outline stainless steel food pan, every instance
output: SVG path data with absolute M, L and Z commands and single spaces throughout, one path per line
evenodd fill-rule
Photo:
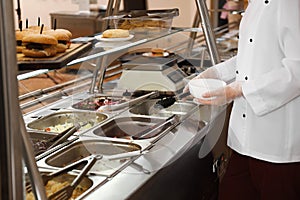
M 84 125 L 78 130 L 81 131 L 86 130 L 98 124 L 108 118 L 108 116 L 102 113 L 91 112 L 75 111 L 66 111 L 64 112 L 60 112 L 54 113 L 33 121 L 27 124 L 27 127 L 34 130 L 39 130 L 43 131 L 60 133 L 64 131 L 69 128 L 69 127 L 75 123 L 80 123 L 78 124 Z
M 76 109 L 87 110 L 109 111 L 113 111 L 131 107 L 144 100 L 144 99 L 157 97 L 159 95 L 158 91 L 152 91 L 154 92 L 149 92 L 145 94 L 140 95 L 132 94 L 128 92 L 123 92 L 123 96 L 102 96 L 104 95 L 90 97 L 75 104 L 72 107 Z M 129 94 L 131 95 L 133 96 L 129 96 Z
M 157 116 L 164 117 L 168 117 L 174 114 L 179 115 L 184 115 L 186 114 L 195 107 L 198 105 L 194 105 L 196 104 L 185 102 L 176 102 L 172 105 L 169 107 L 161 109 L 155 109 L 154 105 L 155 105 L 158 100 L 148 100 L 130 109 L 129 112 L 134 114 L 143 115 Z
M 122 103 L 125 103 L 127 100 L 124 98 L 120 97 L 102 96 L 94 96 L 83 100 L 77 103 L 72 105 L 73 108 L 83 110 L 90 110 L 94 111 L 98 109 L 102 106 L 110 106 Z
M 93 131 L 95 135 L 111 137 L 116 138 L 131 138 L 131 136 L 138 135 L 138 133 L 144 132 L 145 130 L 150 129 L 157 124 L 164 122 L 165 120 L 161 118 L 136 117 L 119 117 L 110 121 L 98 128 Z M 156 130 L 155 132 L 151 133 L 151 137 L 157 136 L 164 128 L 164 127 L 161 128 Z M 147 138 L 142 138 L 145 139 Z
M 126 158 L 139 155 L 141 148 L 140 146 L 135 144 L 123 142 L 119 142 L 99 140 L 83 140 L 66 147 L 54 153 L 48 157 L 43 160 L 39 161 L 39 166 L 44 166 L 48 168 L 59 168 L 72 163 L 83 158 L 88 156 L 92 154 L 102 155 L 102 158 L 97 160 L 93 167 L 91 168 L 90 172 L 96 174 L 103 176 L 109 177 L 111 176 L 123 168 L 130 160 Z M 121 155 L 120 159 L 109 159 L 106 157 L 117 157 Z
M 56 177 L 55 177 L 49 181 L 48 182 L 46 186 L 45 185 L 46 192 L 48 195 L 54 193 L 68 184 L 69 186 L 76 177 L 76 175 L 67 174 L 63 174 Z M 79 184 L 75 189 L 72 194 L 72 198 L 70 199 L 75 199 L 80 196 L 83 195 L 88 192 L 88 191 L 93 185 L 93 181 L 89 178 L 87 176 L 83 178 Z M 32 192 L 28 193 L 26 193 L 26 199 L 33 199 L 34 196 Z M 26 176 L 27 182 L 29 182 L 28 176 Z
M 52 133 L 40 132 L 34 131 L 29 131 L 28 134 L 30 140 L 33 146 L 33 148 L 35 155 L 40 151 L 43 150 L 45 150 L 49 147 L 47 146 L 52 144 L 48 142 L 50 139 L 56 137 L 54 136 L 57 136 Z
M 62 167 L 69 164 L 88 156 L 93 154 L 98 155 L 110 155 L 123 154 L 128 152 L 139 151 L 142 149 L 139 145 L 131 143 L 113 141 L 95 140 L 83 140 L 72 144 L 69 146 L 55 153 L 48 157 L 45 161 L 48 165 L 58 167 Z

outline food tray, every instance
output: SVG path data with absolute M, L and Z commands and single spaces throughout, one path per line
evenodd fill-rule
M 18 66 L 19 70 L 27 70 L 48 69 L 58 69 L 65 66 L 66 64 L 75 59 L 84 53 L 92 47 L 92 43 L 90 42 L 86 42 L 88 43 L 72 43 L 69 49 L 65 50 L 67 51 L 63 53 L 58 53 L 56 56 L 47 58 L 32 58 L 24 56 L 21 52 L 17 54 Z

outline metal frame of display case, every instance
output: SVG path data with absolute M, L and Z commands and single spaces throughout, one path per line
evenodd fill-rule
M 214 65 L 220 62 L 220 56 L 217 48 L 215 36 L 210 22 L 208 10 L 205 0 L 195 0 L 197 7 L 198 13 L 196 13 L 193 24 L 195 28 L 200 22 L 202 27 L 207 47 L 208 52 L 210 56 L 213 65 Z M 121 47 L 110 50 L 106 52 L 101 52 L 97 54 L 73 61 L 74 62 L 68 63 L 71 65 L 80 62 L 87 59 L 88 60 L 93 59 L 98 57 L 96 66 L 90 89 L 90 93 L 94 93 L 96 84 L 97 76 L 99 76 L 98 86 L 97 90 L 100 91 L 102 90 L 102 84 L 104 79 L 106 68 L 105 64 L 103 64 L 103 57 L 101 56 L 107 55 L 113 52 L 116 52 L 121 50 L 148 42 L 152 39 L 144 39 L 135 42 L 125 47 Z M 195 32 L 191 34 L 192 41 L 190 40 L 188 49 L 192 49 L 194 44 L 193 40 L 197 37 Z M 113 2 L 111 0 L 109 3 L 110 7 L 108 8 L 112 9 Z M 180 30 L 178 30 L 170 33 L 175 33 Z M 112 13 L 108 11 L 107 14 Z M 100 75 L 98 74 L 100 70 Z M 115 3 L 118 5 L 118 2 Z M 159 38 L 154 38 L 157 39 Z
M 32 147 L 26 135 L 26 131 L 19 105 L 17 95 L 18 91 L 17 78 L 17 67 L 15 43 L 14 27 L 13 6 L 12 1 L 0 1 L 0 20 L 1 32 L 0 36 L 1 44 L 1 58 L 1 82 L 0 86 L 1 96 L 0 104 L 1 108 L 1 140 L 0 155 L 1 171 L 0 169 L 1 181 L 0 183 L 1 187 L 0 199 L 23 199 L 24 192 L 23 191 L 23 175 L 22 158 L 25 162 L 30 179 L 35 182 L 33 189 L 36 192 L 38 199 L 46 199 L 45 190 L 35 162 L 35 159 L 30 152 L 32 151 Z
M 215 36 L 211 27 L 211 24 L 209 20 L 209 16 L 207 6 L 205 1 L 203 0 L 196 0 L 197 7 L 199 14 L 202 27 L 206 41 L 208 51 L 211 58 L 212 64 L 214 65 L 220 62 L 220 57 L 217 49 Z M 199 21 L 195 21 L 196 24 Z

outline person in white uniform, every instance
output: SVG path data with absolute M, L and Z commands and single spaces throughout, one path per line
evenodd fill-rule
M 227 171 L 220 185 L 219 199 L 249 199 L 253 200 L 258 199 L 266 200 L 273 199 L 300 199 L 300 0 L 250 0 L 241 22 L 239 32 L 238 52 L 235 57 L 211 67 L 199 74 L 196 78 L 216 78 L 224 80 L 228 83 L 226 87 L 204 94 L 204 98 L 215 97 L 211 100 L 196 99 L 200 104 L 223 105 L 234 101 L 230 119 L 227 145 L 233 150 L 233 153 Z

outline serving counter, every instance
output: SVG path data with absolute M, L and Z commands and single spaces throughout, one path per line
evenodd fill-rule
M 213 52 L 206 43 L 201 28 L 167 28 L 160 24 L 161 29 L 143 32 L 138 29 L 130 33 L 131 37 L 121 41 L 104 41 L 100 34 L 75 38 L 71 42 L 76 46 L 80 44 L 88 44 L 84 51 L 79 51 L 71 60 L 65 59 L 53 68 L 47 67 L 48 61 L 41 66 L 37 62 L 35 68 L 23 68 L 18 71 L 17 65 L 20 61 L 16 55 L 15 40 L 11 33 L 15 31 L 13 20 L 13 2 L 4 0 L 0 4 L 1 47 L 0 51 L 1 69 L 1 126 L 1 183 L 2 189 L 0 195 L 2 199 L 29 199 L 34 196 L 38 199 L 45 199 L 50 195 L 66 194 L 70 184 L 77 188 L 73 198 L 78 199 L 188 199 L 197 197 L 204 199 L 216 199 L 218 183 L 227 160 L 227 153 L 224 149 L 224 134 L 227 128 L 228 108 L 198 105 L 188 93 L 184 93 L 183 89 L 187 82 L 197 74 L 211 66 L 216 60 L 210 60 Z M 153 56 L 153 48 L 163 49 L 162 55 Z M 231 51 L 222 58 L 226 59 L 235 53 Z M 215 29 L 215 34 L 224 33 L 222 29 Z M 64 175 L 57 180 L 52 177 L 57 174 Z M 48 187 L 46 196 L 45 183 L 55 187 Z M 21 95 L 17 95 L 18 88 Z
M 183 105 L 188 104 L 192 107 L 190 116 L 185 119 L 183 114 L 178 121 L 174 121 L 166 126 L 155 135 L 145 139 L 140 138 L 134 139 L 125 138 L 117 134 L 117 128 L 111 128 L 115 126 L 125 133 L 130 134 L 141 131 L 145 125 L 135 129 L 136 123 L 146 122 L 142 119 L 151 119 L 149 123 L 151 128 L 157 121 L 165 120 L 165 117 L 158 117 L 146 115 L 134 114 L 131 108 L 112 113 L 102 112 L 102 114 L 107 114 L 108 118 L 98 124 L 90 129 L 77 132 L 70 140 L 64 143 L 53 152 L 49 153 L 47 151 L 37 156 L 37 164 L 41 170 L 45 170 L 54 171 L 83 157 L 92 154 L 99 154 L 105 157 L 97 161 L 90 171 L 88 177 L 95 181 L 93 186 L 78 199 L 120 199 L 158 199 L 165 198 L 184 199 L 196 196 L 210 198 L 215 194 L 218 183 L 218 174 L 212 170 L 214 159 L 212 152 L 212 146 L 204 146 L 208 143 L 205 139 L 205 134 L 221 134 L 226 116 L 226 110 L 223 108 L 212 108 L 205 106 L 199 106 L 190 102 L 183 102 L 179 101 L 178 103 Z M 79 112 L 71 107 L 66 107 L 70 102 L 74 105 L 78 96 L 74 96 L 62 100 L 54 104 L 25 115 L 24 117 L 26 124 L 30 125 L 37 120 L 35 116 L 39 116 L 39 120 L 47 120 L 47 116 L 60 113 L 71 112 Z M 28 126 L 29 132 L 33 131 L 33 126 Z M 123 124 L 121 119 L 131 120 Z M 176 113 L 176 108 L 169 113 Z M 106 132 L 112 129 L 116 132 Z M 89 96 L 86 93 L 80 95 Z M 109 138 L 110 134 L 116 134 Z M 98 115 L 98 112 L 91 115 Z M 217 142 L 212 139 L 212 143 Z M 110 122 L 116 122 L 114 125 Z M 85 120 L 81 118 L 79 121 Z M 131 124 L 129 127 L 127 123 Z
M 101 155 L 87 175 L 93 183 L 87 190 L 75 199 L 189 199 L 193 197 L 198 197 L 204 199 L 216 199 L 220 168 L 224 164 L 219 163 L 226 157 L 228 152 L 224 149 L 216 151 L 215 146 L 223 146 L 219 138 L 223 136 L 227 129 L 228 111 L 226 107 L 214 107 L 199 105 L 193 102 L 191 97 L 186 94 L 182 93 L 182 89 L 195 72 L 200 72 L 211 65 L 206 51 L 201 42 L 188 49 L 190 39 L 188 33 L 195 29 L 175 29 L 169 32 L 153 36 L 136 34 L 132 40 L 121 42 L 104 42 L 96 38 L 85 37 L 93 43 L 93 49 L 67 64 L 66 68 L 76 66 L 76 77 L 73 83 L 68 85 L 68 89 L 60 86 L 54 93 L 46 93 L 41 97 L 33 92 L 34 103 L 26 102 L 20 106 L 25 110 L 33 106 L 30 111 L 26 111 L 23 117 L 28 133 L 28 137 L 33 139 L 33 135 L 38 133 L 57 136 L 69 130 L 70 126 L 77 124 L 81 127 L 61 143 L 51 148 L 36 152 L 35 157 L 40 171 L 51 172 L 58 170 L 65 166 L 91 155 Z M 153 47 L 165 49 L 170 54 L 165 58 L 151 58 L 144 56 Z M 137 73 L 146 82 L 129 80 Z M 136 62 L 141 58 L 146 58 L 149 64 Z M 162 102 L 167 103 L 165 107 L 155 107 Z M 71 174 L 78 174 L 81 169 L 75 169 Z M 129 86 L 121 82 L 133 81 Z M 130 78 L 123 76 L 126 70 L 127 75 L 131 73 Z M 145 77 L 153 73 L 150 81 Z M 51 103 L 45 104 L 46 99 L 50 101 L 54 99 Z M 86 82 L 82 88 L 81 81 Z

